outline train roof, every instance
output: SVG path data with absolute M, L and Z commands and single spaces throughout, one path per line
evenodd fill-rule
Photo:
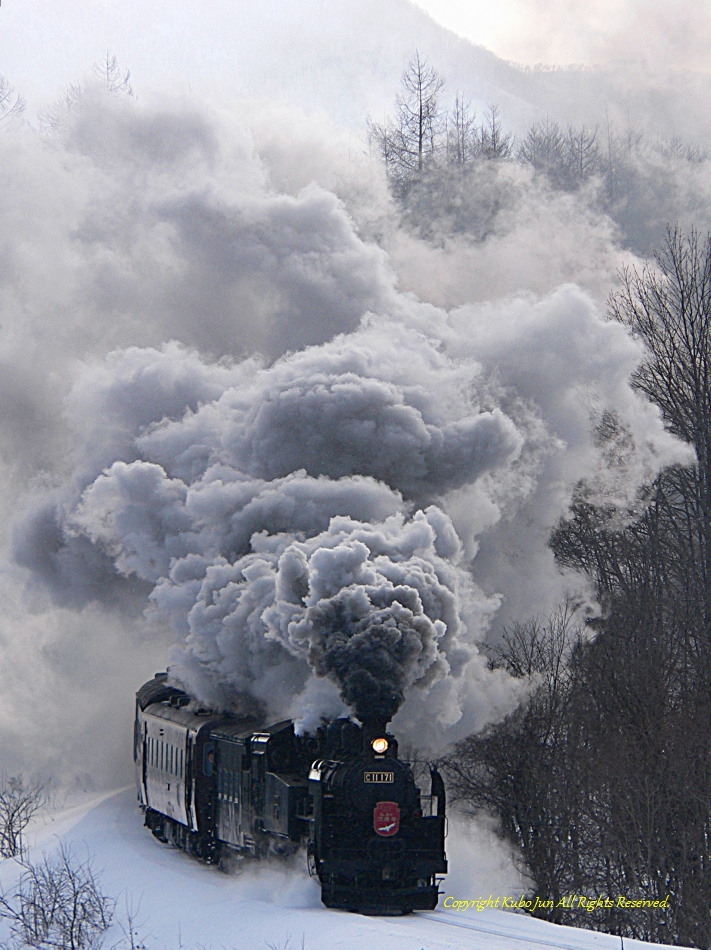
M 157 673 L 154 678 L 143 685 L 137 692 L 137 701 L 141 710 L 148 715 L 173 722 L 187 728 L 200 729 L 209 724 L 211 732 L 215 737 L 230 740 L 243 739 L 256 733 L 270 737 L 287 730 L 293 730 L 293 720 L 284 720 L 265 726 L 261 717 L 252 712 L 218 712 L 204 707 L 181 690 L 167 684 L 168 673 Z
M 223 721 L 213 726 L 212 735 L 216 738 L 230 740 L 241 739 L 254 734 L 266 735 L 271 736 L 289 728 L 293 728 L 293 720 L 285 720 L 269 726 L 261 726 L 257 717 L 247 716 L 246 717 Z
M 200 709 L 197 705 L 179 706 L 172 705 L 167 701 L 153 703 L 145 707 L 143 711 L 145 715 L 172 722 L 187 728 L 200 729 L 206 725 L 212 725 L 220 720 L 222 714 L 208 710 Z
M 185 692 L 175 687 L 168 685 L 167 681 L 168 677 L 167 671 L 162 673 L 157 673 L 154 678 L 140 687 L 136 694 L 138 704 L 141 709 L 145 710 L 147 706 L 157 703 L 178 699 L 186 703 L 189 702 L 189 697 Z

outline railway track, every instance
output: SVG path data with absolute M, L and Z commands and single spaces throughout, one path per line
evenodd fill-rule
M 418 912 L 417 919 L 426 919 L 437 923 L 491 936 L 507 941 L 507 945 L 512 943 L 534 947 L 539 946 L 556 950 L 619 950 L 621 945 L 620 938 L 613 935 L 590 931 L 585 932 L 586 941 L 574 944 L 563 940 L 553 940 L 525 935 L 517 935 L 505 929 L 467 921 L 443 911 L 439 913 L 428 913 Z

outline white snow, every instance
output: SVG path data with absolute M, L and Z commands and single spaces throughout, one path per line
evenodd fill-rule
M 31 861 L 53 853 L 64 842 L 79 861 L 90 857 L 104 893 L 118 899 L 115 923 L 107 934 L 104 948 L 128 947 L 125 929 L 131 916 L 138 941 L 147 950 L 302 950 L 432 950 L 539 950 L 544 947 L 577 950 L 621 950 L 620 937 L 549 924 L 518 913 L 493 910 L 455 912 L 439 906 L 436 911 L 402 917 L 371 917 L 323 908 L 317 881 L 308 877 L 303 853 L 284 864 L 255 867 L 229 876 L 155 840 L 145 828 L 131 787 L 69 809 L 50 820 L 37 822 L 28 838 Z M 484 876 L 474 874 L 482 893 L 453 893 L 445 879 L 444 891 L 459 899 L 485 897 L 498 886 L 495 869 L 484 868 Z M 11 891 L 21 869 L 15 860 L 0 861 L 0 887 Z M 452 848 L 455 865 L 463 860 L 477 864 L 476 850 Z M 625 950 L 660 946 L 624 939 Z M 466 880 L 466 868 L 455 867 L 448 881 Z M 0 920 L 0 943 L 8 937 L 7 923 Z

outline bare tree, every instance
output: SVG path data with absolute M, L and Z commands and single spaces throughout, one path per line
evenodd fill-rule
M 524 137 L 520 142 L 517 155 L 521 162 L 529 164 L 537 171 L 544 172 L 554 177 L 560 170 L 564 164 L 564 137 L 558 124 L 547 118 L 544 122 L 534 124 L 529 127 Z
M 517 157 L 520 162 L 531 165 L 536 171 L 545 175 L 556 187 L 570 189 L 577 187 L 600 170 L 599 151 L 597 143 L 597 130 L 590 130 L 585 127 L 576 128 L 569 124 L 565 133 L 557 123 L 547 118 L 544 122 L 531 125 L 520 142 L 517 152 Z
M 0 76 L 0 123 L 4 124 L 14 118 L 18 118 L 24 113 L 26 106 L 24 99 L 16 93 L 8 81 L 4 76 Z
M 490 160 L 503 160 L 508 159 L 512 156 L 514 147 L 514 136 L 505 131 L 500 119 L 500 110 L 495 104 L 489 107 L 486 121 L 480 125 L 478 130 L 479 144 L 479 154 L 483 157 Z
M 627 269 L 622 276 L 622 289 L 610 298 L 611 313 L 645 343 L 648 356 L 635 375 L 633 384 L 659 407 L 670 430 L 693 446 L 696 454 L 696 465 L 677 469 L 668 476 L 667 502 L 674 507 L 678 536 L 687 548 L 684 569 L 687 584 L 692 584 L 702 606 L 702 622 L 708 628 L 711 624 L 711 234 L 703 236 L 694 230 L 684 233 L 677 228 L 669 231 L 662 249 L 657 253 L 654 265 L 646 265 L 641 270 Z
M 39 114 L 41 126 L 47 131 L 55 131 L 62 126 L 84 98 L 92 82 L 98 82 L 111 94 L 122 93 L 133 97 L 133 92 L 130 82 L 130 72 L 120 67 L 117 58 L 113 55 L 107 52 L 103 60 L 94 63 L 92 67 L 93 80 L 68 85 L 62 95 L 47 109 Z
M 670 138 L 664 139 L 659 142 L 656 147 L 658 152 L 664 156 L 681 162 L 685 162 L 691 165 L 698 165 L 708 160 L 711 154 L 708 147 L 699 145 L 685 140 L 678 136 L 673 136 Z
M 577 718 L 571 714 L 572 690 L 571 658 L 581 641 L 573 607 L 564 605 L 543 623 L 535 619 L 522 624 L 514 624 L 506 633 L 493 663 L 518 678 L 528 678 L 533 688 L 526 702 L 515 712 L 480 736 L 473 736 L 461 742 L 443 764 L 452 796 L 473 810 L 483 809 L 497 816 L 503 833 L 519 848 L 527 871 L 535 885 L 534 895 L 556 902 L 581 884 L 581 868 L 586 850 L 582 838 L 586 818 L 580 776 L 586 753 L 586 740 Z M 562 920 L 562 910 L 557 906 L 540 913 L 551 920 Z
M 401 78 L 401 90 L 396 101 L 396 116 L 381 125 L 369 122 L 370 139 L 376 143 L 385 164 L 387 174 L 392 183 L 406 189 L 407 183 L 433 165 L 438 154 L 443 128 L 443 119 L 440 104 L 440 94 L 444 85 L 444 79 L 417 51 L 408 64 Z
M 24 852 L 24 831 L 31 820 L 47 803 L 47 784 L 39 781 L 27 781 L 21 775 L 0 778 L 0 854 L 4 857 L 21 857 Z
M 454 104 L 447 118 L 447 164 L 462 166 L 469 163 L 479 154 L 480 146 L 475 124 L 475 114 L 471 109 L 471 102 L 461 94 L 457 93 Z
M 130 82 L 130 71 L 121 68 L 115 55 L 113 55 L 107 52 L 103 60 L 94 63 L 92 68 L 94 76 L 99 79 L 109 92 L 113 93 L 118 92 L 122 92 L 128 95 L 132 96 L 133 92 Z
M 572 184 L 579 184 L 587 180 L 600 171 L 600 152 L 597 140 L 597 129 L 589 129 L 584 126 L 577 128 L 569 125 L 565 134 L 565 147 L 566 163 Z
M 14 893 L 0 893 L 0 915 L 9 921 L 14 946 L 36 948 L 40 950 L 93 950 L 101 945 L 103 934 L 111 924 L 115 903 L 103 893 L 89 859 L 83 862 L 78 861 L 63 843 L 57 855 L 52 858 L 46 856 L 37 864 L 26 863 Z
M 48 132 L 56 131 L 61 128 L 71 114 L 82 100 L 84 93 L 84 87 L 76 82 L 67 86 L 65 90 L 50 107 L 38 114 L 41 127 Z
M 590 860 L 584 869 L 588 886 L 650 899 L 673 893 L 675 904 L 659 916 L 616 912 L 605 923 L 634 937 L 708 947 L 711 935 L 707 908 L 711 899 L 711 817 L 707 796 L 711 783 L 711 750 L 697 739 L 711 730 L 711 236 L 671 229 L 653 263 L 623 272 L 621 289 L 610 298 L 611 314 L 645 344 L 646 357 L 633 377 L 634 385 L 659 407 L 670 430 L 695 448 L 695 463 L 667 468 L 639 497 L 623 525 L 613 506 L 599 505 L 581 484 L 569 518 L 555 532 L 551 543 L 559 563 L 586 572 L 593 580 L 605 614 L 597 623 L 598 639 L 584 650 L 576 669 L 575 708 L 585 721 L 589 769 L 583 774 L 583 807 L 605 862 Z M 600 434 L 624 450 L 624 440 L 615 440 L 612 423 Z

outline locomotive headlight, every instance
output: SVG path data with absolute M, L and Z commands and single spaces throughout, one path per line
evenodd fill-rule
M 384 738 L 375 738 L 371 744 L 372 748 L 375 753 L 380 755 L 384 754 L 387 750 L 389 746 L 388 741 Z

